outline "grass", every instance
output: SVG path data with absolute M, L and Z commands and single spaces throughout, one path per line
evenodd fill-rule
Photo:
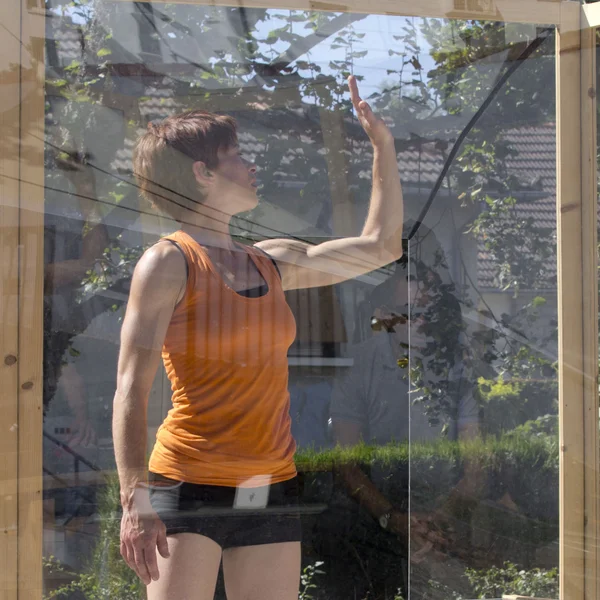
M 298 471 L 309 472 L 330 471 L 341 464 L 350 463 L 365 465 L 377 464 L 390 467 L 409 462 L 422 468 L 424 476 L 428 466 L 441 465 L 459 466 L 466 460 L 477 460 L 483 467 L 500 474 L 507 473 L 511 478 L 518 474 L 519 486 L 547 495 L 547 485 L 554 486 L 558 473 L 558 443 L 553 437 L 541 436 L 507 435 L 499 439 L 490 438 L 461 442 L 442 440 L 424 443 L 393 443 L 382 446 L 362 444 L 347 448 L 337 447 L 321 451 L 308 449 L 297 452 L 296 461 Z M 100 528 L 98 543 L 86 567 L 79 573 L 70 573 L 74 580 L 45 596 L 47 600 L 65 598 L 74 592 L 80 592 L 89 600 L 138 600 L 143 597 L 143 586 L 121 558 L 119 550 L 119 485 L 116 473 L 109 473 L 107 486 L 99 498 L 98 515 Z M 431 485 L 429 492 L 436 486 L 438 475 L 435 471 L 425 477 Z M 47 566 L 52 570 L 63 571 L 60 564 L 50 557 Z M 304 597 L 310 598 L 310 588 L 306 587 Z
M 298 452 L 295 459 L 298 471 L 323 471 L 330 470 L 340 464 L 354 463 L 366 465 L 379 464 L 386 466 L 405 463 L 439 462 L 460 464 L 465 461 L 477 461 L 485 467 L 497 467 L 504 463 L 520 464 L 558 471 L 558 452 L 556 442 L 546 437 L 505 436 L 501 438 L 476 439 L 468 441 L 437 440 L 432 442 L 413 442 L 409 446 L 408 442 L 393 443 L 378 446 L 362 443 L 352 447 L 337 447 L 325 450 L 305 449 Z

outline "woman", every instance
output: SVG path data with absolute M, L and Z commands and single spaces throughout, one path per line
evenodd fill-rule
M 282 292 L 289 289 L 330 285 L 365 273 L 400 258 L 403 202 L 392 134 L 360 97 L 355 78 L 349 78 L 353 106 L 374 147 L 373 184 L 368 215 L 362 233 L 356 237 L 329 241 L 313 246 L 294 240 L 268 240 L 246 249 L 236 244 L 229 235 L 229 220 L 236 214 L 251 209 L 257 204 L 256 167 L 241 158 L 233 119 L 198 111 L 170 117 L 144 135 L 136 147 L 134 167 L 143 194 L 181 223 L 181 230 L 157 243 L 142 256 L 135 270 L 122 335 L 114 409 L 113 431 L 122 502 L 121 554 L 147 586 L 148 600 L 211 600 L 222 559 L 228 600 L 296 600 L 300 573 L 300 527 L 293 508 L 296 499 L 294 455 L 295 445 L 290 432 L 286 353 L 295 336 L 295 324 Z M 148 471 L 145 460 L 147 399 L 162 355 L 173 390 L 173 407 L 158 432 Z

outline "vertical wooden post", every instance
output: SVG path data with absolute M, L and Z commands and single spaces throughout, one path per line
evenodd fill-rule
M 588 26 L 582 14 L 581 52 L 582 186 L 582 232 L 583 336 L 584 411 L 583 415 L 584 433 L 584 471 L 585 541 L 584 545 L 585 599 L 596 599 L 600 597 L 600 552 L 598 547 L 600 530 L 599 525 L 600 477 L 598 375 L 598 263 L 597 246 L 598 242 L 597 143 L 597 94 L 596 29 Z
M 17 560 L 18 600 L 39 600 L 42 596 L 42 535 L 43 527 L 42 494 L 42 444 L 43 440 L 42 413 L 43 368 L 42 361 L 43 328 L 44 226 L 44 137 L 45 9 L 32 0 L 21 0 L 21 68 L 19 138 L 19 288 L 18 408 L 18 547 Z
M 0 46 L 3 58 L 0 63 L 0 129 L 3 133 L 3 142 L 0 146 L 0 290 L 0 422 L 0 495 L 0 600 L 17 600 L 17 573 L 18 473 L 18 434 L 17 430 L 18 412 L 18 302 L 19 268 L 18 253 L 19 231 L 19 164 L 18 160 L 20 101 L 20 72 L 10 66 L 20 64 L 20 0 L 7 0 L 0 4 Z
M 560 600 L 597 599 L 597 521 L 598 461 L 597 340 L 596 203 L 595 114 L 595 44 L 593 31 L 582 28 L 582 8 L 576 2 L 561 2 L 561 20 L 557 36 L 557 218 L 559 361 L 560 484 Z

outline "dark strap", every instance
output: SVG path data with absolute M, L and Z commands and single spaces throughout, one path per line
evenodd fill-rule
M 236 291 L 236 293 L 242 296 L 252 298 L 257 298 L 265 295 L 268 291 L 268 284 L 261 284 L 263 285 L 250 289 Z M 169 238 L 163 238 L 163 240 L 172 243 L 181 253 L 184 259 L 186 267 L 186 279 L 189 279 L 189 267 L 186 255 L 180 245 L 176 241 Z M 281 280 L 281 273 L 275 260 L 267 253 L 261 249 L 254 247 L 271 260 Z
M 259 298 L 266 295 L 269 289 L 268 285 L 262 283 L 262 285 L 254 288 L 243 290 L 237 290 L 236 292 L 238 295 L 250 298 Z
M 265 251 L 259 247 L 255 246 L 252 247 L 254 248 L 260 252 L 265 256 L 270 259 L 270 260 L 273 264 L 278 274 L 280 281 L 282 278 L 281 273 L 279 268 L 274 258 Z
M 189 267 L 187 258 L 183 250 L 179 244 L 174 240 L 167 238 L 163 238 L 164 240 L 169 242 L 173 244 L 180 252 L 184 259 L 184 260 L 186 267 L 186 280 L 189 279 Z
M 282 278 L 280 270 L 274 258 L 273 258 L 269 255 L 268 255 L 273 264 L 277 272 L 280 279 L 281 280 Z
M 267 294 L 269 289 L 269 285 L 265 283 L 260 286 L 250 289 L 243 290 L 237 291 L 238 294 L 249 298 L 258 298 L 263 296 Z M 281 279 L 281 274 L 278 266 L 275 260 L 266 252 L 260 248 L 252 246 L 270 260 L 275 268 L 278 274 L 280 281 Z

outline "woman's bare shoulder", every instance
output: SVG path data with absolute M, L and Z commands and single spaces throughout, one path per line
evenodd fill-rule
M 164 240 L 160 240 L 144 252 L 136 267 L 136 271 L 149 275 L 156 275 L 160 274 L 177 278 L 182 274 L 185 278 L 186 270 L 186 266 L 185 259 L 180 250 L 172 244 Z
M 149 296 L 162 295 L 167 302 L 171 295 L 178 298 L 181 289 L 185 287 L 187 276 L 187 271 L 185 259 L 180 251 L 172 244 L 160 241 L 146 250 L 136 265 L 132 280 L 132 295 L 138 293 L 143 299 L 150 300 Z

